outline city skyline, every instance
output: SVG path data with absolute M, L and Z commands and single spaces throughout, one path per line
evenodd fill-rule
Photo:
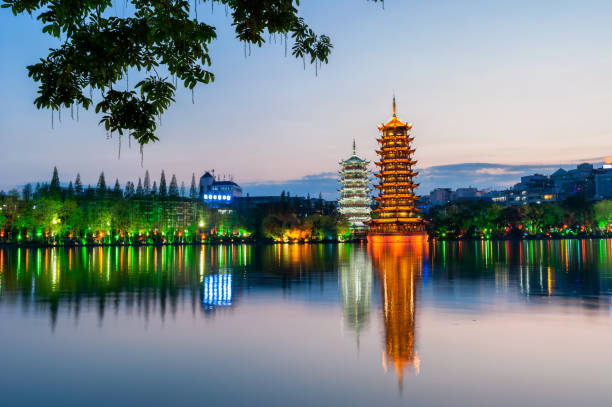
M 187 183 L 192 174 L 212 168 L 231 174 L 243 185 L 290 183 L 336 170 L 338 160 L 346 157 L 353 137 L 363 158 L 373 160 L 377 134 L 375 124 L 388 120 L 392 92 L 398 96 L 398 114 L 413 124 L 419 169 L 475 162 L 509 165 L 572 163 L 588 157 L 602 158 L 612 154 L 612 130 L 607 113 L 612 106 L 612 81 L 609 77 L 612 59 L 605 50 L 611 48 L 612 31 L 605 16 L 612 6 L 604 2 L 538 2 L 537 6 L 523 1 L 529 13 L 521 14 L 521 4 L 504 5 L 473 1 L 461 6 L 452 3 L 386 2 L 384 10 L 377 4 L 342 1 L 326 6 L 320 1 L 304 5 L 304 15 L 316 30 L 331 35 L 335 50 L 316 78 L 312 66 L 303 71 L 300 61 L 284 57 L 283 45 L 271 43 L 245 57 L 242 45 L 234 40 L 223 10 L 200 12 L 205 20 L 218 27 L 219 39 L 212 47 L 216 83 L 196 89 L 194 105 L 188 92 L 178 92 L 176 105 L 162 119 L 161 142 L 145 147 L 143 168 L 138 150 L 123 140 L 120 161 L 118 139 L 107 140 L 93 113 L 81 111 L 79 123 L 71 121 L 68 109 L 51 129 L 51 113 L 33 108 L 36 85 L 26 74 L 25 66 L 37 60 L 52 43 L 40 34 L 40 24 L 27 18 L 1 13 L 2 34 L 20 37 L 20 43 L 3 45 L 6 63 L 0 67 L 6 97 L 0 102 L 3 113 L 0 159 L 6 164 L 0 179 L 0 189 L 49 179 L 50 169 L 57 165 L 63 180 L 80 173 L 86 183 L 94 183 L 102 170 L 109 180 L 136 180 L 148 168 L 153 176 L 165 169 Z M 383 62 L 391 52 L 395 58 L 393 64 Z M 427 185 L 425 170 L 417 182 Z
M 522 164 L 478 163 L 462 163 L 436 166 L 420 169 L 421 173 L 417 179 L 420 185 L 417 191 L 417 195 L 427 195 L 436 188 L 449 188 L 474 187 L 480 189 L 491 189 L 504 190 L 519 182 L 521 177 L 537 173 L 549 175 L 560 168 L 568 170 L 575 168 L 577 164 L 585 162 L 593 163 L 598 168 L 605 164 L 604 159 L 598 160 L 577 160 L 556 164 L 540 164 L 536 165 Z M 338 196 L 338 184 L 339 176 L 337 171 L 331 171 L 313 174 L 309 174 L 299 178 L 280 181 L 244 182 L 239 179 L 234 179 L 244 190 L 244 194 L 269 196 L 280 195 L 283 191 L 288 192 L 295 196 L 308 196 L 317 197 L 320 192 L 323 198 L 329 200 L 336 200 Z M 137 183 L 139 177 L 144 180 L 145 171 L 149 171 L 151 182 L 160 180 L 161 171 L 144 168 L 132 179 L 118 178 L 123 189 L 127 181 Z M 61 185 L 67 187 L 70 181 L 74 182 L 78 172 L 70 175 L 58 168 Z M 82 182 L 85 186 L 89 185 L 95 188 L 100 174 L 99 173 L 88 179 L 81 176 Z M 50 168 L 44 178 L 30 181 L 33 187 L 37 183 L 50 183 L 53 168 Z M 13 188 L 21 190 L 25 184 L 11 184 L 4 187 L 0 184 L 0 190 L 7 192 Z M 105 171 L 106 186 L 113 187 L 115 180 Z M 191 181 L 191 175 L 185 179 L 178 178 L 178 185 L 184 182 L 188 191 Z M 165 169 L 167 180 L 174 175 L 172 171 Z M 196 174 L 196 183 L 199 183 L 199 179 L 206 171 Z M 222 174 L 218 174 L 222 180 Z

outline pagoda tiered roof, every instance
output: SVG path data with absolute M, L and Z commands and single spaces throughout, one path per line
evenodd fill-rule
M 380 172 L 375 174 L 376 177 L 381 178 L 382 178 L 389 175 L 396 175 L 415 176 L 419 173 L 411 170 L 389 170 L 387 171 Z
M 405 163 L 409 165 L 414 165 L 418 162 L 417 161 L 410 158 L 386 158 L 381 161 L 379 161 L 375 162 L 375 165 L 381 167 L 385 164 L 396 163 Z
M 380 125 L 382 126 L 378 126 L 379 131 L 380 130 L 385 130 L 393 128 L 400 128 L 404 127 L 408 130 L 412 129 L 412 124 L 410 123 L 405 123 L 399 120 L 396 114 L 396 110 L 395 97 L 393 99 L 393 113 L 391 119 L 385 124 Z
M 378 126 L 378 129 L 382 131 L 388 129 L 393 128 L 397 128 L 406 127 L 409 131 L 412 127 L 412 123 L 405 123 L 399 120 L 394 111 L 392 118 L 385 124 Z

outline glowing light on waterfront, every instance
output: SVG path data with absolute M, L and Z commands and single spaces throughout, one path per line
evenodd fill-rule
M 213 309 L 218 306 L 232 306 L 232 273 L 227 273 L 225 274 L 217 274 L 206 276 L 203 282 L 203 291 L 202 303 L 206 309 Z

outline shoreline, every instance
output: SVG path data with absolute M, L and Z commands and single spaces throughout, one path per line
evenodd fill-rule
M 340 244 L 367 243 L 365 239 L 354 240 L 340 241 L 336 240 L 316 241 L 299 241 L 283 242 L 263 240 L 247 240 L 225 241 L 202 242 L 160 243 L 91 243 L 83 244 L 61 243 L 0 243 L 0 249 L 5 248 L 55 248 L 59 247 L 68 248 L 110 247 L 160 247 L 171 246 L 175 247 L 184 246 L 207 246 L 230 245 L 282 245 L 286 244 L 297 245 L 324 244 Z
M 163 247 L 170 246 L 174 247 L 197 246 L 242 245 L 244 244 L 251 245 L 308 245 L 331 244 L 368 244 L 367 239 L 355 239 L 343 241 L 336 240 L 314 241 L 294 241 L 282 242 L 267 240 L 242 240 L 230 241 L 224 240 L 205 242 L 157 243 L 89 243 L 85 244 L 63 243 L 28 243 L 6 242 L 0 243 L 0 249 L 11 248 L 84 248 L 107 247 Z M 427 236 L 427 241 L 432 243 L 436 241 L 441 242 L 477 242 L 494 241 L 509 242 L 532 241 L 586 240 L 593 240 L 612 239 L 612 236 L 605 236 L 589 235 L 585 236 L 546 237 L 498 238 L 465 238 L 461 239 L 445 238 L 439 238 L 431 236 Z

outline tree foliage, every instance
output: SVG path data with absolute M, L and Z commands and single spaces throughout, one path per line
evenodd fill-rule
M 292 197 L 264 203 L 252 203 L 249 198 L 235 201 L 230 210 L 221 210 L 206 203 L 197 196 L 193 199 L 178 196 L 176 176 L 172 177 L 168 194 L 144 192 L 140 180 L 136 191 L 132 182 L 128 181 L 123 191 L 117 179 L 112 190 L 108 189 L 102 172 L 99 187 L 88 189 L 80 193 L 61 188 L 59 195 L 52 192 L 50 184 L 40 184 L 30 201 L 23 199 L 16 189 L 0 195 L 0 243 L 85 244 L 89 243 L 120 244 L 201 242 L 240 239 L 271 239 L 288 241 L 307 240 L 329 240 L 346 235 L 348 231 L 346 220 L 337 213 L 334 205 L 326 202 L 319 205 L 308 199 Z
M 81 107 L 87 109 L 95 104 L 95 110 L 101 117 L 100 122 L 108 132 L 128 135 L 142 145 L 158 140 L 156 135 L 157 121 L 173 102 L 178 82 L 191 91 L 199 84 L 207 84 L 214 80 L 214 73 L 209 70 L 212 63 L 208 45 L 217 38 L 216 28 L 203 22 L 197 16 L 197 4 L 216 3 L 223 5 L 230 14 L 237 39 L 249 46 L 254 45 L 261 47 L 268 38 L 279 35 L 287 43 L 289 37 L 293 42 L 291 49 L 294 56 L 315 65 L 316 71 L 322 63 L 327 63 L 332 46 L 329 36 L 316 34 L 298 14 L 299 0 L 196 0 L 192 3 L 186 0 L 130 0 L 126 16 L 115 15 L 113 0 L 2 0 L 2 7 L 10 9 L 14 15 L 25 14 L 36 17 L 43 25 L 42 32 L 58 39 L 59 45 L 36 63 L 27 67 L 29 76 L 39 83 L 38 94 L 34 102 L 37 107 L 58 111 L 63 108 Z M 145 78 L 129 86 L 129 71 L 139 71 Z M 93 91 L 100 92 L 100 99 L 95 103 Z M 126 87 L 120 86 L 125 81 Z
M 577 194 L 560 203 L 531 204 L 525 205 L 504 207 L 490 202 L 468 200 L 456 202 L 442 206 L 435 206 L 430 209 L 428 216 L 430 221 L 429 228 L 430 234 L 438 238 L 463 239 L 498 238 L 552 237 L 608 235 L 612 232 L 612 201 L 601 201 L 595 204 L 581 195 Z

